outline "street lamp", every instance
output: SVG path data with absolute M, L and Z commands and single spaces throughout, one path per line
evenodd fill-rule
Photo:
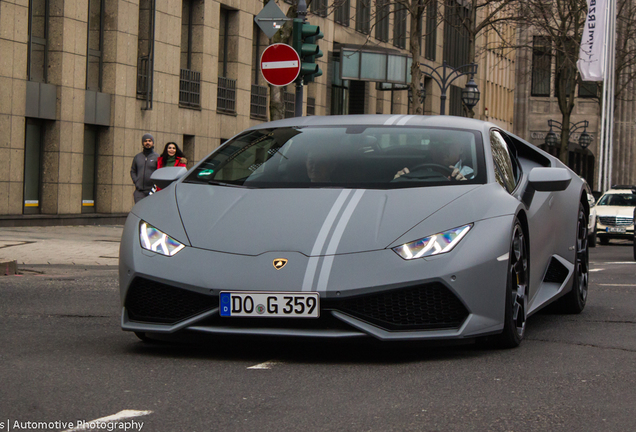
M 582 120 L 582 121 L 572 124 L 569 129 L 568 136 L 568 143 L 570 137 L 575 133 L 577 129 L 583 127 L 583 131 L 580 136 L 578 142 L 581 148 L 585 149 L 591 144 L 592 138 L 587 132 L 586 129 L 589 125 L 589 122 L 586 120 Z M 562 132 L 562 123 L 555 120 L 548 120 L 548 124 L 550 129 L 545 138 L 545 144 L 549 146 L 556 146 L 559 141 L 557 136 L 553 129 L 555 127 Z
M 430 69 L 430 72 L 422 69 L 422 73 L 432 79 L 437 83 L 441 90 L 440 103 L 440 114 L 444 116 L 445 112 L 446 93 L 451 84 L 457 79 L 466 75 L 470 75 L 470 78 L 462 92 L 462 101 L 466 106 L 470 110 L 477 104 L 480 98 L 480 93 L 478 87 L 473 78 L 477 71 L 478 65 L 474 63 L 463 65 L 457 68 L 450 67 L 445 60 L 442 65 L 435 68 L 426 64 L 421 64 L 420 66 Z

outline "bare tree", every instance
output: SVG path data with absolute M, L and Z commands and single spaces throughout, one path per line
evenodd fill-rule
M 563 163 L 567 164 L 569 156 L 569 133 L 571 122 L 571 114 L 575 104 L 575 95 L 576 86 L 582 84 L 581 78 L 576 66 L 579 54 L 580 43 L 584 29 L 587 12 L 587 4 L 585 0 L 557 0 L 549 2 L 542 0 L 527 0 L 526 22 L 529 27 L 533 29 L 532 33 L 539 34 L 554 54 L 555 62 L 554 72 L 555 94 L 562 117 L 561 124 L 562 131 L 560 141 L 558 156 Z

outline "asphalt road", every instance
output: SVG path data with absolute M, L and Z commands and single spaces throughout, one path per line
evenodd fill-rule
M 636 284 L 631 242 L 620 245 L 600 246 L 591 250 L 591 282 L 587 307 L 581 315 L 565 316 L 542 313 L 530 318 L 525 342 L 514 350 L 491 350 L 472 346 L 382 345 L 374 343 L 342 343 L 288 340 L 266 341 L 225 339 L 198 339 L 187 344 L 146 344 L 119 329 L 120 308 L 116 267 L 34 266 L 23 270 L 23 275 L 0 278 L 0 431 L 25 430 L 30 422 L 48 422 L 30 430 L 108 430 L 75 428 L 78 420 L 87 421 L 115 414 L 135 416 L 133 430 L 169 432 L 196 431 L 636 431 Z

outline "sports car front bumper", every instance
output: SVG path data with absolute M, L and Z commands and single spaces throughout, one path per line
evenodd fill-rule
M 120 280 L 122 307 L 122 329 L 130 331 L 156 333 L 173 333 L 184 330 L 203 333 L 341 338 L 370 336 L 383 340 L 461 339 L 496 333 L 503 329 L 506 279 L 511 218 L 503 217 L 476 222 L 473 229 L 452 252 L 428 258 L 408 261 L 402 259 L 389 249 L 311 258 L 296 252 L 275 251 L 255 256 L 239 255 L 187 247 L 171 258 L 141 249 L 138 237 L 139 218 L 131 214 L 126 223 L 120 249 Z M 219 292 L 224 291 L 250 291 L 287 292 L 300 291 L 304 288 L 320 294 L 321 316 L 317 319 L 269 318 L 228 318 L 220 316 L 218 310 Z M 272 262 L 280 258 L 289 259 L 285 269 L 276 270 Z M 309 268 L 316 269 L 308 278 Z

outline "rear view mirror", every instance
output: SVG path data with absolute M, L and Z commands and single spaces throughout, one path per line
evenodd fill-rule
M 177 180 L 187 173 L 187 169 L 184 167 L 164 167 L 166 168 L 161 168 L 153 172 L 151 176 L 151 180 L 160 188 L 164 188 L 168 186 L 173 182 Z

